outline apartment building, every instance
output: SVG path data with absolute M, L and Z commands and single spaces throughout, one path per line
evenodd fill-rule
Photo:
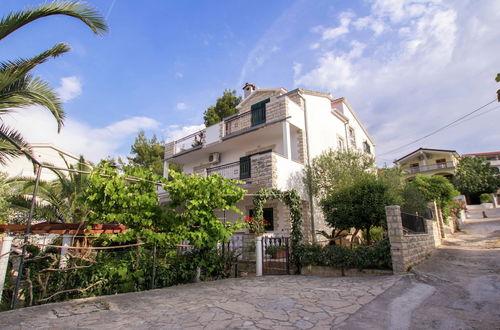
M 440 175 L 445 177 L 451 181 L 455 175 L 460 157 L 458 153 L 454 150 L 420 148 L 394 161 L 394 164 L 400 167 L 404 173 L 406 181 L 410 181 L 418 174 L 429 176 L 436 175 Z
M 317 207 L 310 208 L 311 203 L 302 179 L 304 167 L 308 162 L 328 149 L 357 149 L 375 155 L 375 144 L 362 123 L 345 98 L 333 98 L 331 94 L 301 89 L 287 90 L 283 88 L 258 88 L 249 82 L 243 87 L 244 98 L 237 107 L 238 113 L 226 118 L 221 122 L 175 141 L 167 141 L 165 151 L 165 170 L 171 162 L 180 165 L 185 173 L 203 175 L 219 174 L 227 178 L 242 180 L 248 195 L 238 205 L 244 216 L 253 216 L 252 195 L 262 188 L 294 189 L 298 190 L 303 201 L 303 217 L 304 231 L 310 240 L 315 232 L 326 228 L 321 213 Z M 267 235 L 289 235 L 290 225 L 289 212 L 284 204 L 278 201 L 269 201 L 264 208 L 264 217 L 269 223 Z M 227 222 L 241 219 L 243 215 L 231 214 L 220 214 Z

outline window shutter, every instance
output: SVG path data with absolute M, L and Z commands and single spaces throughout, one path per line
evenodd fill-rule
M 251 108 L 251 125 L 252 127 L 266 122 L 266 103 L 270 102 L 269 98 L 267 99 L 252 105 Z

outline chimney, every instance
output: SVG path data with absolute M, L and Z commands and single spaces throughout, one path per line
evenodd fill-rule
M 244 92 L 244 99 L 245 99 L 249 96 L 250 96 L 252 92 L 256 90 L 256 86 L 252 84 L 247 82 L 243 88 Z

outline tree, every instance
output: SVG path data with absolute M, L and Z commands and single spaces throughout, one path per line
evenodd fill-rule
M 431 176 L 425 176 L 417 174 L 413 180 L 407 184 L 416 188 L 426 202 L 436 201 L 443 214 L 443 219 L 446 220 L 451 213 L 451 207 L 456 197 L 460 194 L 450 182 L 444 177 L 439 175 Z
M 131 147 L 131 153 L 133 157 L 128 157 L 130 167 L 131 166 L 141 166 L 146 168 L 150 170 L 154 173 L 158 175 L 163 175 L 163 162 L 165 146 L 163 141 L 159 141 L 155 135 L 149 140 L 145 135 L 145 133 L 142 129 L 138 134 L 134 141 L 134 143 Z
M 385 225 L 385 206 L 394 203 L 390 195 L 388 185 L 377 179 L 376 175 L 365 175 L 349 185 L 344 185 L 330 192 L 326 198 L 320 202 L 326 221 L 331 228 L 342 230 L 349 230 L 353 228 L 366 231 L 367 244 L 371 244 L 370 229 L 375 226 Z
M 64 43 L 60 43 L 36 56 L 26 59 L 18 59 L 11 61 L 0 62 L 0 115 L 9 114 L 12 109 L 38 105 L 49 110 L 57 121 L 58 131 L 63 126 L 64 113 L 60 99 L 48 83 L 30 73 L 34 68 L 52 58 L 57 57 L 69 51 L 69 46 Z M 59 1 L 41 5 L 36 7 L 17 12 L 13 12 L 0 19 L 0 41 L 18 29 L 38 19 L 54 15 L 63 15 L 77 18 L 85 24 L 96 34 L 100 34 L 108 30 L 103 18 L 94 9 L 77 1 Z M 22 153 L 11 144 L 11 139 L 29 151 L 29 144 L 24 140 L 19 132 L 4 125 L 0 125 L 0 163 L 4 163 L 7 159 L 15 157 Z
M 40 181 L 37 196 L 37 205 L 35 209 L 35 218 L 57 222 L 70 223 L 84 223 L 87 219 L 89 212 L 82 195 L 89 183 L 88 179 L 89 175 L 81 172 L 86 172 L 90 171 L 92 165 L 87 163 L 82 155 L 76 165 L 71 165 L 65 161 L 68 169 L 77 171 L 68 172 L 54 169 L 50 169 L 58 178 L 51 181 Z M 16 178 L 11 180 L 12 184 L 16 188 L 17 194 L 11 198 L 12 205 L 18 210 L 24 212 L 28 212 L 31 202 L 31 194 L 33 190 L 35 182 L 34 178 Z
M 500 176 L 498 176 L 498 169 L 490 166 L 484 157 L 463 157 L 460 161 L 454 181 L 454 185 L 462 194 L 467 195 L 486 193 L 494 193 L 500 188 Z
M 348 185 L 352 184 L 361 177 L 367 174 L 370 170 L 374 169 L 374 158 L 368 154 L 353 150 L 343 151 L 330 150 L 313 159 L 311 166 L 306 167 L 304 176 L 306 185 L 310 186 L 313 195 L 323 199 L 331 192 L 343 185 Z
M 207 127 L 215 124 L 221 122 L 224 118 L 237 113 L 239 111 L 235 108 L 241 101 L 241 97 L 236 95 L 236 90 L 230 90 L 226 89 L 221 97 L 218 98 L 215 105 L 208 107 L 204 114 L 204 120 Z

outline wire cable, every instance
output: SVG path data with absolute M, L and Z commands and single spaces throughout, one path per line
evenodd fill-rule
M 459 122 L 477 112 L 483 109 L 498 100 L 496 98 L 484 105 L 468 113 L 449 123 L 427 134 L 422 137 L 398 147 L 386 152 L 380 154 L 377 156 L 381 156 L 395 152 L 408 146 L 423 140 Z

